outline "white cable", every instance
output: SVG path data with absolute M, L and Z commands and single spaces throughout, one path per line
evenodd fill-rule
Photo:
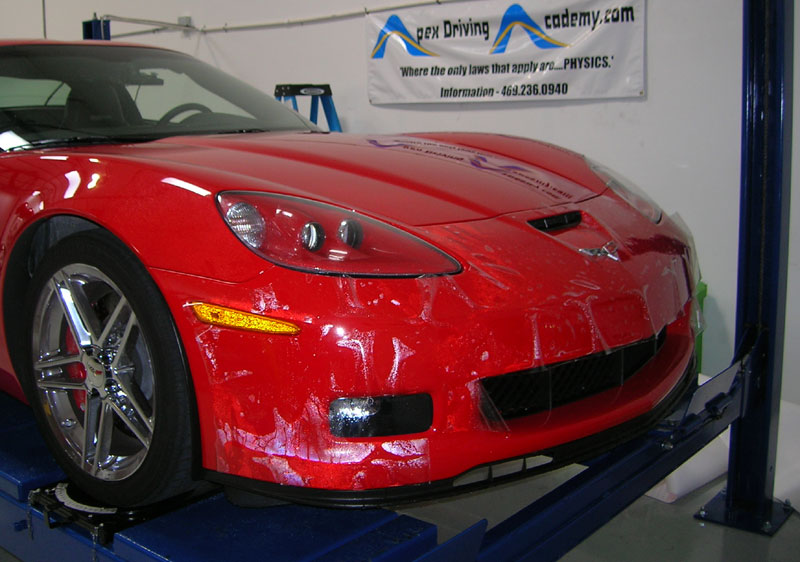
M 365 7 L 361 10 L 336 14 L 249 24 L 233 25 L 224 24 L 223 26 L 198 28 L 198 27 L 158 21 L 137 19 L 111 15 L 103 15 L 101 19 L 153 26 L 154 29 L 115 34 L 113 38 L 118 38 L 159 32 L 174 29 L 178 29 L 186 31 L 195 31 L 206 34 L 214 33 L 299 26 L 353 18 L 374 13 L 393 11 L 410 8 L 469 1 L 475 0 L 427 0 L 410 3 L 382 7 L 372 9 Z

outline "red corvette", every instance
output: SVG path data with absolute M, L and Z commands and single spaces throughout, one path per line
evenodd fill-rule
M 147 504 L 181 493 L 203 479 L 304 502 L 369 505 L 446 493 L 542 470 L 593 454 L 653 425 L 693 383 L 693 252 L 688 236 L 652 202 L 614 174 L 576 154 L 541 142 L 505 136 L 459 133 L 365 136 L 322 133 L 294 112 L 256 90 L 184 54 L 148 47 L 104 43 L 0 42 L 0 277 L 2 305 L 0 388 L 30 403 L 52 453 L 77 485 L 103 502 L 126 506 Z

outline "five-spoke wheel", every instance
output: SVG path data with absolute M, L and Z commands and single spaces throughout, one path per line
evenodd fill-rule
M 70 264 L 54 272 L 40 294 L 34 314 L 32 340 L 34 356 L 34 376 L 40 399 L 47 413 L 51 430 L 74 462 L 90 475 L 107 480 L 120 480 L 135 472 L 141 465 L 151 444 L 156 407 L 152 356 L 130 305 L 118 287 L 99 269 L 83 264 Z
M 148 504 L 190 487 L 191 433 L 188 378 L 180 345 L 169 310 L 143 266 L 119 241 L 98 230 L 71 236 L 54 247 L 36 270 L 29 295 L 31 369 L 23 384 L 50 447 L 69 475 L 87 492 L 107 502 L 122 505 Z

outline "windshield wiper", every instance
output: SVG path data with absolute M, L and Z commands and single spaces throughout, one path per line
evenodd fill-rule
M 112 144 L 143 142 L 151 141 L 159 137 L 147 136 L 114 136 L 92 135 L 77 135 L 72 137 L 32 140 L 18 146 L 9 148 L 8 151 L 18 151 L 29 150 L 37 148 L 54 148 L 85 145 Z
M 213 131 L 206 134 L 236 134 L 259 133 L 270 132 L 270 129 L 260 128 L 234 128 L 236 129 L 225 130 L 221 130 Z

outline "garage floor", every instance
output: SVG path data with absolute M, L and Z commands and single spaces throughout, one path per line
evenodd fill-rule
M 771 539 L 758 535 L 694 520 L 693 514 L 707 501 L 714 497 L 726 484 L 723 477 L 671 504 L 667 504 L 648 497 L 641 498 L 563 558 L 563 562 L 631 561 L 668 562 L 735 562 L 740 561 L 779 562 L 795 562 L 800 559 L 800 514 L 796 511 L 777 534 Z M 416 505 L 401 512 L 438 525 L 440 542 L 483 518 L 487 518 L 491 527 L 578 472 L 578 467 L 567 467 L 561 470 L 509 485 L 448 500 Z

